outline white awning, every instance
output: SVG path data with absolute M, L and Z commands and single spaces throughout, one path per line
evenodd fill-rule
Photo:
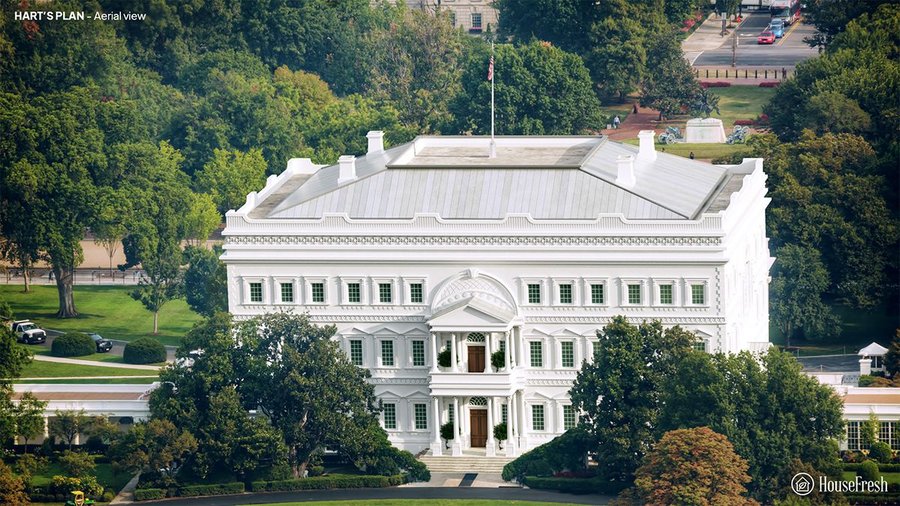
M 859 356 L 867 356 L 871 357 L 876 356 L 882 356 L 887 353 L 888 349 L 882 346 L 874 342 L 860 350 L 858 353 Z

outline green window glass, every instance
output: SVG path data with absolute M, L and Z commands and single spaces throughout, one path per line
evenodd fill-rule
M 391 404 L 383 404 L 384 420 L 384 425 L 385 429 L 397 429 L 396 416 L 396 405 L 391 403 Z
M 313 303 L 325 303 L 325 296 L 324 283 L 318 282 L 311 284 L 312 300 Z
M 294 301 L 293 288 L 293 283 L 280 283 L 281 297 L 281 302 L 285 303 L 289 303 Z
M 596 356 L 599 352 L 600 348 L 600 342 L 598 341 L 593 341 L 592 344 L 592 353 L 596 358 Z
M 562 367 L 569 368 L 574 367 L 574 343 L 570 341 L 566 341 L 561 343 L 561 359 Z
M 351 363 L 356 366 L 363 366 L 363 345 L 361 340 L 350 340 L 350 353 Z
M 660 304 L 673 304 L 673 286 L 670 284 L 664 284 L 659 286 L 660 294 Z
M 628 304 L 641 304 L 641 284 L 627 284 L 628 298 Z
M 389 340 L 381 340 L 382 362 L 382 366 L 394 366 L 394 350 L 393 341 Z
M 528 304 L 541 304 L 541 288 L 540 284 L 529 284 L 527 288 L 528 288 Z
M 425 366 L 425 345 L 424 341 L 418 340 L 412 342 L 412 354 L 413 366 Z
M 501 423 L 507 423 L 508 415 L 508 405 L 506 404 L 502 404 L 501 407 Z
M 559 288 L 560 304 L 573 304 L 572 288 L 572 284 L 559 284 Z
M 453 404 L 449 404 L 448 407 L 448 420 L 449 422 L 453 422 L 455 413 L 454 406 Z
M 379 301 L 382 303 L 392 303 L 392 285 L 389 283 L 379 283 Z
M 353 303 L 361 303 L 361 290 L 360 283 L 348 283 L 347 287 L 348 293 L 348 302 Z
M 537 431 L 541 431 L 545 430 L 544 405 L 532 405 L 532 426 L 533 430 Z
M 692 284 L 691 287 L 691 292 L 692 304 L 697 305 L 701 305 L 705 304 L 705 289 L 704 285 L 700 284 Z
M 428 428 L 427 405 L 425 404 L 418 404 L 418 403 L 414 405 L 415 427 L 418 430 L 424 430 Z
M 410 286 L 410 302 L 418 304 L 419 303 L 423 303 L 423 285 L 420 283 L 412 283 Z
M 250 302 L 259 303 L 263 302 L 262 289 L 262 283 L 255 282 L 249 284 L 250 298 Z
M 563 405 L 563 429 L 568 430 L 574 428 L 577 422 L 577 419 L 573 405 Z
M 604 300 L 605 296 L 604 291 L 604 285 L 600 284 L 591 284 L 591 304 L 604 304 Z
M 706 346 L 706 342 L 703 340 L 698 340 L 694 342 L 693 346 L 694 350 L 698 351 L 705 352 L 707 351 Z
M 532 341 L 529 343 L 530 347 L 530 361 L 531 367 L 543 367 L 542 346 L 542 341 Z

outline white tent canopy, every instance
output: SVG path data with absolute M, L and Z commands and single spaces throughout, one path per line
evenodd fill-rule
M 874 342 L 861 349 L 858 353 L 859 356 L 868 357 L 883 356 L 887 353 L 888 349 Z

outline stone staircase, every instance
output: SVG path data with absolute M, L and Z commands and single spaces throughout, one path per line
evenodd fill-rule
M 418 458 L 425 464 L 432 473 L 481 473 L 500 474 L 505 464 L 513 460 L 513 458 L 502 456 L 488 457 L 481 455 L 472 455 L 466 454 L 457 457 L 449 456 L 431 456 L 430 451 Z

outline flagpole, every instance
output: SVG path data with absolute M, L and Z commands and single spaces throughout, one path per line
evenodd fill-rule
M 494 90 L 494 76 L 492 70 L 491 77 L 491 130 L 490 153 L 490 158 L 496 158 L 496 148 L 494 136 L 495 134 L 495 113 Z M 494 43 L 492 39 L 491 46 L 491 56 L 492 68 L 493 70 L 494 47 Z

